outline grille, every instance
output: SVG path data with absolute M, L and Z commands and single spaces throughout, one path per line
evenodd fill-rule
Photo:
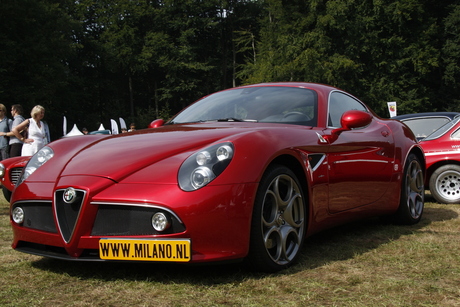
M 62 236 L 66 242 L 69 242 L 72 236 L 74 229 L 76 223 L 85 197 L 85 191 L 80 190 L 76 190 L 76 195 L 74 201 L 71 203 L 66 203 L 63 199 L 63 197 L 65 190 L 57 190 L 55 194 L 55 198 L 56 214 L 57 219 Z
M 51 202 L 19 202 L 14 204 L 13 209 L 16 207 L 21 207 L 24 212 L 24 220 L 23 227 L 54 233 L 58 233 L 54 222 L 52 206 Z
M 97 216 L 92 230 L 91 235 L 98 236 L 116 236 L 153 235 L 160 234 L 159 232 L 155 231 L 152 226 L 151 221 L 152 216 L 157 212 L 162 212 L 171 218 L 171 227 L 160 233 L 162 234 L 168 234 L 177 233 L 185 231 L 184 225 L 174 216 L 168 212 L 155 207 L 145 207 L 125 205 L 99 205 Z
M 12 168 L 10 171 L 10 181 L 14 184 L 18 183 L 16 182 L 18 181 L 23 169 L 23 167 L 15 167 L 17 168 Z

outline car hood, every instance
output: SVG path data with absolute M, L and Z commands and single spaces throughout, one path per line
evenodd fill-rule
M 84 148 L 79 150 L 70 158 L 59 176 L 92 176 L 105 177 L 115 181 L 119 181 L 133 173 L 150 165 L 175 156 L 181 155 L 179 159 L 174 160 L 176 170 L 180 165 L 190 154 L 219 140 L 228 141 L 230 136 L 234 137 L 240 134 L 255 133 L 254 124 L 236 123 L 219 123 L 219 125 L 205 124 L 174 125 L 151 129 L 140 130 L 133 133 L 116 135 L 100 139 L 88 144 Z M 78 138 L 85 138 L 85 135 Z

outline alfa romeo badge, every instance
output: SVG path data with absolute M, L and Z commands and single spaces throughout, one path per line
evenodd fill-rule
M 73 203 L 76 197 L 76 192 L 74 188 L 70 187 L 64 191 L 63 198 L 64 202 L 69 203 Z

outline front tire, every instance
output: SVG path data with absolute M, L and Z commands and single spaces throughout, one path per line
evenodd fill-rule
M 460 166 L 456 165 L 444 165 L 435 170 L 431 176 L 429 183 L 430 187 L 430 191 L 432 195 L 439 203 L 450 204 L 456 203 L 460 203 Z
M 262 179 L 257 192 L 252 218 L 250 248 L 248 259 L 253 269 L 266 272 L 275 272 L 288 267 L 296 260 L 299 254 L 305 238 L 306 228 L 306 211 L 303 194 L 298 180 L 294 173 L 288 168 L 280 165 L 274 165 L 267 170 Z
M 10 202 L 11 198 L 12 192 L 7 189 L 4 187 L 2 187 L 2 190 L 4 198 L 9 202 Z
M 423 213 L 424 205 L 424 193 L 425 189 L 424 184 L 424 173 L 419 160 L 415 154 L 410 154 L 407 159 L 402 180 L 400 202 L 398 210 L 394 217 L 396 222 L 399 224 L 411 225 L 419 222 Z

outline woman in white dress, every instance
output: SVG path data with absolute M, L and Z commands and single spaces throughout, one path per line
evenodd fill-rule
M 32 109 L 31 114 L 31 118 L 27 119 L 17 126 L 12 129 L 12 131 L 17 138 L 24 142 L 22 149 L 22 156 L 32 156 L 48 143 L 45 127 L 45 124 L 41 120 L 44 118 L 45 110 L 42 106 L 38 105 Z M 26 128 L 28 132 L 28 137 L 23 137 L 20 132 L 25 130 Z

